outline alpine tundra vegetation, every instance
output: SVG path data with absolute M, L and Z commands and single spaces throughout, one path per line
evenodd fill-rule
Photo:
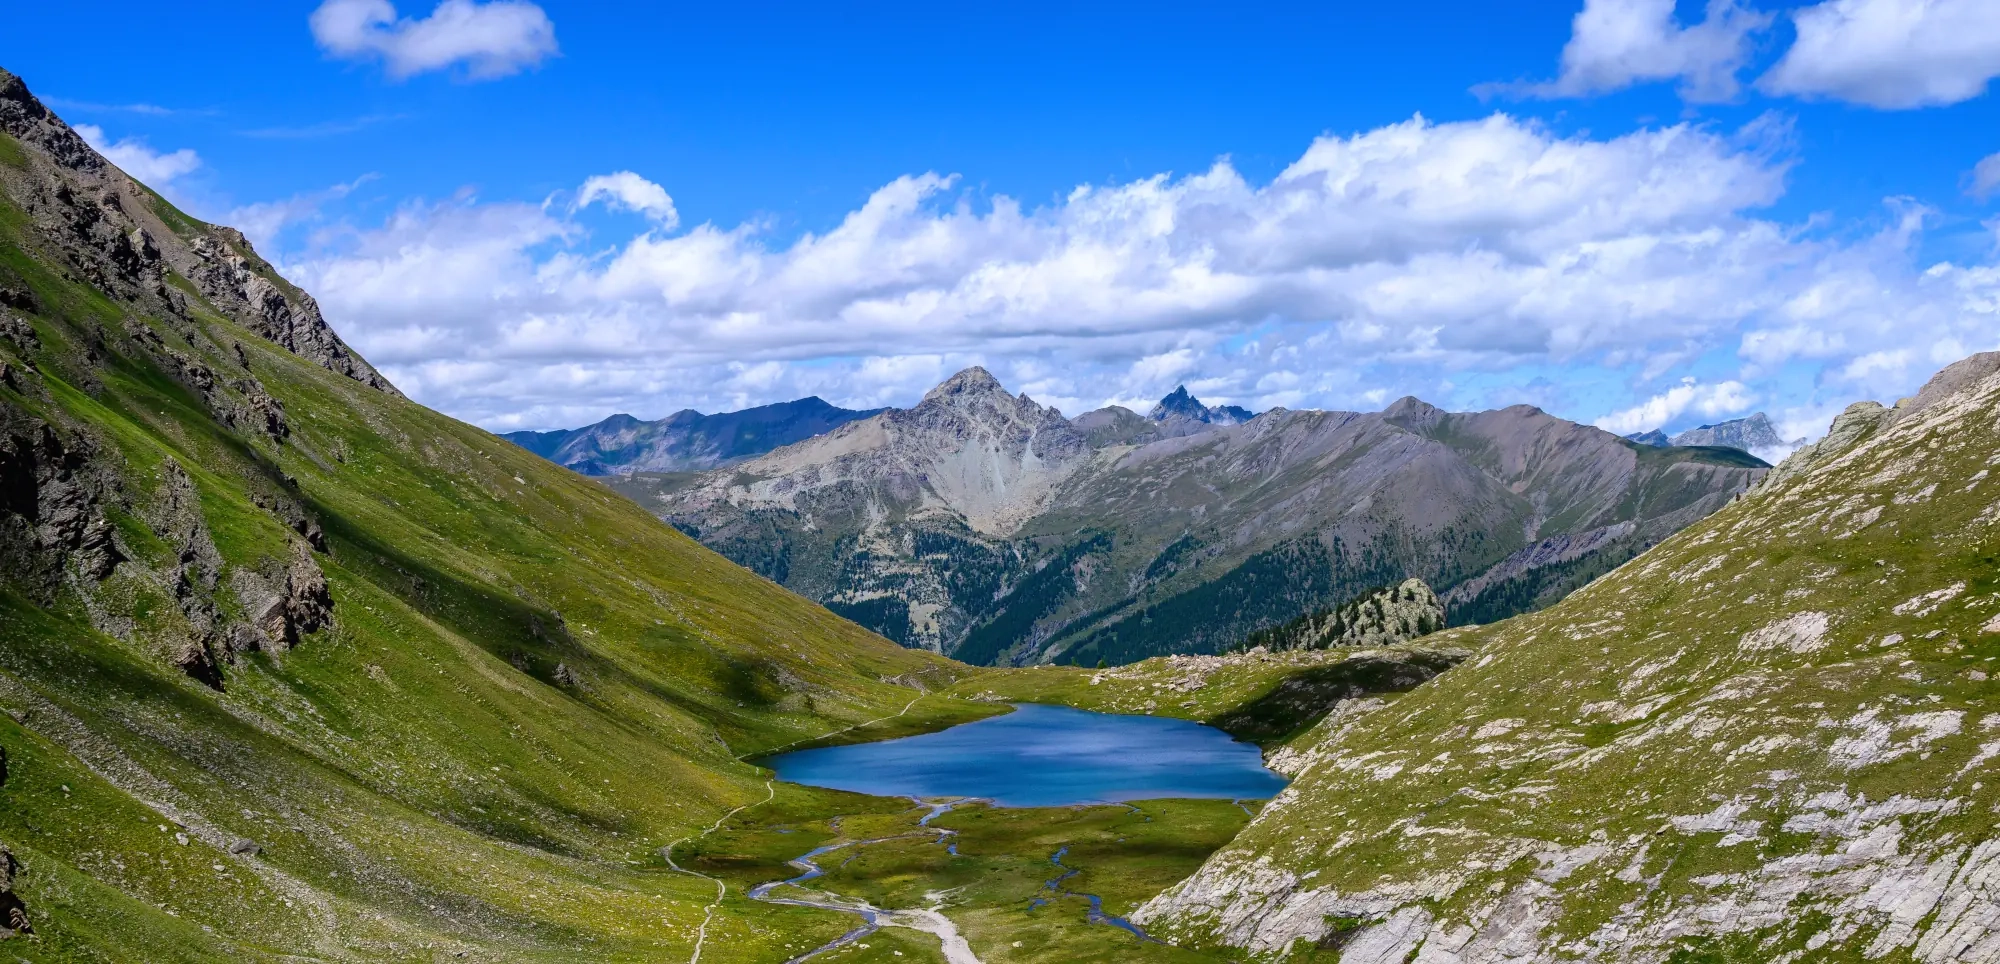
M 350 345 L 241 231 L 196 219 L 109 160 L 11 74 L 0 70 L 0 957 L 31 962 L 524 961 L 1415 964 L 2000 963 L 2000 352 L 1966 357 L 1893 406 L 1858 402 L 1774 468 L 1751 453 L 1792 447 L 1763 416 L 1625 438 L 1524 405 L 1457 414 L 1408 397 L 1372 413 L 1209 406 L 1180 386 L 1146 414 L 1115 406 L 1069 417 L 971 366 L 905 409 L 839 408 L 820 400 L 501 438 L 417 404 Z M 1021 702 L 1199 721 L 1254 746 L 1289 785 L 1272 800 L 1169 799 L 1019 808 L 959 797 L 877 797 L 778 781 L 764 763 L 786 751 L 908 736 L 1002 714 Z M 391 4 L 325 4 L 314 25 L 396 65 L 425 54 Z M 527 25 L 536 64 L 556 46 L 535 4 L 446 4 Z M 680 215 L 629 171 L 621 200 L 664 232 Z M 1618 431 L 1662 423 L 1642 407 Z
M 1282 748 L 1298 779 L 1196 874 L 1148 902 L 1133 919 L 1187 946 L 1232 946 L 1268 958 L 1435 962 L 1562 961 L 1992 961 L 2000 958 L 1999 709 L 1993 702 L 2000 656 L 2000 352 L 1959 361 L 1893 409 L 1865 402 L 1843 412 L 1825 439 L 1795 454 L 1752 493 L 1545 611 L 1451 636 L 1472 658 L 1389 704 L 1332 715 Z

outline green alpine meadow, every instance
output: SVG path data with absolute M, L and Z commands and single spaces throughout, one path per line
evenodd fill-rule
M 1609 327 L 1529 333 L 1524 303 L 1694 317 L 1729 300 L 1682 277 L 1577 293 L 1559 275 L 1660 260 L 1748 263 L 1798 238 L 1741 212 L 1777 202 L 1791 121 L 1764 116 L 1725 136 L 1706 120 L 1605 141 L 1506 116 L 1321 137 L 1300 161 L 1254 188 L 1232 167 L 1077 191 L 1037 209 L 936 174 L 904 178 L 780 252 L 771 215 L 731 229 L 627 169 L 522 202 L 483 202 L 472 189 L 382 216 L 459 222 L 324 256 L 360 229 L 293 210 L 345 199 L 376 175 L 289 202 L 230 207 L 242 228 L 196 219 L 200 164 L 64 115 L 209 118 L 204 109 L 45 97 L 0 69 L 0 962 L 915 964 L 2000 964 L 2000 368 L 1991 269 L 1937 262 L 1913 282 L 1826 279 L 1867 252 L 1845 248 L 1778 308 L 1799 325 L 1742 339 L 1743 380 L 1694 373 L 1590 425 L 1545 411 L 1608 388 L 1612 367 L 1507 382 L 1494 345 L 1592 340 Z M 552 20 L 527 0 L 448 0 L 419 20 L 380 0 L 325 0 L 307 24 L 325 58 L 381 68 L 386 99 L 429 70 L 465 87 L 560 65 Z M 1659 6 L 1588 2 L 1558 78 L 1478 94 L 1535 99 L 1677 77 L 1690 104 L 1741 106 L 1735 71 L 1776 14 L 1718 1 L 1698 29 Z M 1989 328 L 1856 356 L 1848 372 L 1944 365 L 1901 401 L 1849 403 L 1815 440 L 1791 440 L 1773 343 L 1846 350 L 1826 305 L 1944 289 Z M 733 409 L 644 418 L 555 402 L 482 417 L 457 378 L 520 393 L 626 391 L 630 302 L 589 302 L 611 287 L 700 303 L 699 355 L 727 370 Z M 1405 364 L 1525 397 L 1453 412 L 1387 388 L 1341 388 L 1378 411 L 1304 408 L 1356 373 L 1324 339 L 1287 342 L 1287 312 L 1325 293 L 1403 322 L 1342 325 L 1347 348 L 1418 330 Z M 1587 238 L 1529 284 L 1506 275 L 1546 243 L 1588 233 L 1562 219 L 1500 238 L 1446 224 L 1506 219 L 1580 189 L 1585 209 L 1647 225 L 1644 240 Z M 1274 239 L 1319 190 L 1341 195 L 1343 218 L 1406 204 L 1407 223 L 1365 232 L 1393 254 L 1363 262 L 1329 232 L 1288 253 Z M 1628 16 L 1688 59 L 1724 38 L 1727 66 L 1593 66 L 1589 32 Z M 1455 293 L 1530 287 L 1477 362 L 1441 363 Z M 1171 293 L 1252 325 L 1168 339 L 1133 322 L 1065 359 L 1071 327 L 1165 311 Z M 1144 415 L 1120 403 L 1063 415 L 1059 362 L 1097 373 L 1105 399 L 1116 367 L 1177 387 Z M 951 308 L 965 332 L 879 358 L 827 333 L 917 311 L 925 328 Z M 1753 88 L 1890 109 L 1961 87 L 1823 89 L 1786 54 Z M 492 342 L 559 344 L 590 359 L 557 378 L 452 327 L 519 298 Z M 1340 376 L 1313 390 L 1242 367 L 1311 350 Z M 237 131 L 241 141 L 315 141 L 405 119 L 383 113 L 348 123 Z M 781 301 L 830 305 L 854 294 L 826 326 L 759 315 Z M 1815 7 L 1786 15 L 1810 55 L 1839 24 Z M 623 250 L 589 241 L 598 213 L 646 223 Z M 751 364 L 746 330 L 782 328 L 790 356 Z M 304 223 L 326 247 L 287 255 L 258 245 Z M 1008 298 L 1077 315 L 1009 328 Z M 1009 391 L 966 345 L 1016 351 Z M 471 308 L 450 300 L 455 269 L 491 273 Z M 1065 238 L 1052 275 L 1022 268 L 1046 234 Z M 1968 197 L 2000 192 L 1998 154 L 1967 176 Z M 1478 263 L 1463 290 L 1425 275 L 1458 256 Z M 976 263 L 949 293 L 895 286 Z M 423 302 L 419 325 L 374 325 L 404 296 Z M 1679 189 L 1731 197 L 1716 228 Z M 424 271 L 367 271 L 463 243 Z M 1694 154 L 1632 184 L 1614 178 L 1684 149 Z M 1700 340 L 1651 315 L 1686 362 Z M 644 374 L 662 394 L 691 368 Z M 1120 338 L 1152 354 L 1113 365 Z M 1879 0 L 1828 0 L 1844 18 Z M 1477 188 L 1432 205 L 1437 184 Z

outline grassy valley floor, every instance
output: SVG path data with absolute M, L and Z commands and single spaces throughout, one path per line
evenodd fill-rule
M 1093 922 L 1091 894 L 1099 898 L 1103 915 L 1121 917 L 1187 874 L 1249 822 L 1257 801 L 1158 800 L 1119 805 L 1008 809 L 965 800 L 927 820 L 945 802 L 878 797 L 779 783 L 770 802 L 740 811 L 715 832 L 675 849 L 679 866 L 723 880 L 729 889 L 702 961 L 767 961 L 775 958 L 739 953 L 735 936 L 749 922 L 790 935 L 782 949 L 796 957 L 839 939 L 862 921 L 855 915 L 760 902 L 749 896 L 758 885 L 799 877 L 801 869 L 787 862 L 817 849 L 833 847 L 815 860 L 825 876 L 771 889 L 770 897 L 823 900 L 833 895 L 887 909 L 936 909 L 945 914 L 984 964 L 1044 962 L 1192 962 L 1229 960 L 1233 957 L 1185 950 L 1141 937 L 1111 922 Z M 939 937 L 906 927 L 888 926 L 820 954 L 815 960 L 944 962 Z M 672 874 L 662 857 L 657 870 Z

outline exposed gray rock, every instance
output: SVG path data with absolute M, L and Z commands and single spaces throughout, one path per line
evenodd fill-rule
M 400 393 L 338 338 L 310 296 L 284 282 L 235 229 L 201 224 L 169 208 L 156 196 L 104 159 L 31 94 L 17 76 L 0 69 L 0 129 L 30 148 L 27 170 L 0 172 L 10 180 L 9 191 L 77 273 L 106 291 L 184 318 L 187 296 L 165 283 L 169 271 L 193 281 L 214 308 L 257 334 L 314 363 L 390 394 Z
M 1893 411 L 1874 401 L 1864 401 L 1851 404 L 1833 421 L 1826 436 L 1797 450 L 1777 466 L 1763 481 L 1761 488 L 1774 488 L 1795 477 L 1806 474 L 1832 462 L 1893 421 Z
M 101 460 L 93 458 L 94 446 L 82 435 L 65 440 L 50 426 L 31 416 L 0 414 L 9 424 L 0 429 L 0 533 L 0 565 L 49 593 L 67 570 L 92 583 L 106 578 L 124 557 L 113 540 L 113 529 L 103 512 L 103 502 L 117 490 L 117 477 Z
M 1712 446 L 1733 448 L 1762 457 L 1768 455 L 1775 458 L 1804 444 L 1804 439 L 1788 441 L 1780 436 L 1766 414 L 1759 412 L 1746 417 L 1702 426 L 1681 432 L 1672 437 L 1671 444 L 1677 446 Z
M 1944 399 L 1976 385 L 2000 370 L 2000 352 L 1986 352 L 1973 355 L 1954 363 L 1939 371 L 1922 386 L 1916 395 L 1898 402 L 1894 410 L 1896 419 L 1900 420 L 1927 410 Z
M 0 338 L 12 344 L 16 351 L 25 354 L 41 350 L 41 342 L 32 324 L 24 318 L 6 311 L 0 311 Z
M 328 625 L 332 618 L 334 604 L 326 578 L 304 543 L 294 543 L 292 558 L 289 564 L 274 577 L 237 571 L 236 591 L 252 614 L 252 622 L 263 642 L 275 651 L 287 650 L 298 644 L 302 637 Z

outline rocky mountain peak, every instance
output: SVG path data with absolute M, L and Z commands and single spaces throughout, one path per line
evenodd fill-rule
M 1013 395 L 986 369 L 975 366 L 961 371 L 934 388 L 913 408 L 894 413 L 893 421 L 902 425 L 935 424 L 939 425 L 965 423 L 959 430 L 971 430 L 976 426 L 984 426 L 987 430 L 1004 432 L 1042 427 L 1067 427 L 1067 422 L 1058 410 L 1038 404 L 1026 394 Z
M 1228 405 L 1209 407 L 1190 394 L 1184 383 L 1162 399 L 1145 416 L 1154 423 L 1208 426 L 1223 426 L 1244 423 L 1254 417 L 1254 413 L 1238 406 Z
M 1676 434 L 1671 439 L 1671 444 L 1679 446 L 1714 446 L 1732 448 L 1775 459 L 1784 453 L 1803 444 L 1804 440 L 1788 441 L 1782 438 L 1766 414 L 1759 412 L 1743 418 L 1705 425 Z
M 1007 391 L 991 373 L 979 366 L 972 366 L 957 373 L 935 387 L 925 395 L 923 401 L 928 402 L 963 396 L 1008 395 Z
M 17 75 L 0 68 L 0 129 L 17 139 L 40 148 L 54 161 L 64 167 L 94 173 L 107 166 L 104 160 L 78 135 L 35 97 Z
M 1382 416 L 1386 420 L 1414 431 L 1422 431 L 1437 423 L 1447 415 L 1445 411 L 1414 396 L 1404 396 L 1383 409 Z
M 1178 415 L 1206 422 L 1208 410 L 1189 393 L 1185 385 L 1180 385 L 1171 393 L 1160 400 L 1148 413 L 1148 418 L 1154 421 L 1162 421 L 1171 416 Z

